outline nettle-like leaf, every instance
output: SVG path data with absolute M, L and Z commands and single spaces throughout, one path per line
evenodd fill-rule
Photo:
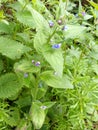
M 13 126 L 17 126 L 19 122 L 20 118 L 20 116 L 19 111 L 16 107 L 15 110 L 11 111 L 7 117 L 5 119 L 6 124 L 7 124 L 13 127 Z
M 22 88 L 22 84 L 19 80 L 17 76 L 13 73 L 8 73 L 6 74 L 1 76 L 0 79 L 0 98 L 6 98 L 10 97 L 14 95 Z
M 56 50 L 53 50 L 53 52 L 49 51 L 45 51 L 44 50 L 43 55 L 46 60 L 51 66 L 58 74 L 60 76 L 62 76 L 63 70 L 63 64 L 64 60 L 63 59 L 62 50 L 60 49 Z
M 67 25 L 68 29 L 65 31 L 64 32 L 65 39 L 71 38 L 71 39 L 75 38 L 80 37 L 82 33 L 86 30 L 86 27 L 81 26 L 77 25 Z
M 47 43 L 49 36 L 45 35 L 43 32 L 39 31 L 36 35 L 34 41 L 34 46 L 38 53 L 39 52 L 42 54 L 45 59 L 51 66 L 59 75 L 60 76 L 62 76 L 63 70 L 63 64 L 64 60 L 63 59 L 62 51 L 59 47 L 59 49 L 55 49 L 51 47 L 53 46 L 51 45 L 48 43 Z
M 33 61 L 22 60 L 22 61 L 15 63 L 14 68 L 15 71 L 26 72 L 33 72 L 34 73 L 39 71 L 40 69 L 40 67 L 38 66 L 34 66 L 36 65 L 31 62 Z
M 27 6 L 27 9 L 31 12 L 32 16 L 32 18 L 36 26 L 36 28 L 47 28 L 47 32 L 50 28 L 49 27 L 49 25 L 45 18 L 38 12 L 34 9 L 32 7 L 29 3 Z
M 47 21 L 45 19 L 39 12 L 32 8 L 33 7 L 29 4 L 28 3 L 25 9 L 27 10 L 23 11 L 25 10 L 20 11 L 15 14 L 17 19 L 18 20 L 25 25 L 26 25 L 32 28 L 38 28 L 36 29 L 43 28 L 47 28 L 47 30 L 49 30 L 49 26 Z M 19 1 L 22 6 L 24 6 L 24 2 L 19 0 Z
M 31 48 L 23 45 L 24 44 L 22 44 L 18 42 L 7 38 L 1 37 L 0 38 L 0 53 L 3 55 L 8 57 L 12 59 L 16 59 L 21 57 L 21 55 L 29 51 L 31 51 Z
M 0 33 L 5 33 L 9 34 L 11 31 L 10 25 L 6 24 L 2 22 L 0 22 Z
M 34 47 L 38 53 L 39 52 L 42 53 L 43 49 L 43 45 L 47 44 L 47 40 L 49 36 L 47 36 L 46 32 L 38 31 L 35 36 L 34 39 Z
M 40 129 L 42 126 L 44 122 L 46 114 L 44 109 L 41 108 L 41 104 L 40 104 L 37 102 L 33 102 L 30 110 L 30 114 L 32 122 L 35 128 L 36 129 Z
M 62 78 L 59 77 L 57 73 L 53 73 L 52 71 L 45 71 L 47 72 L 43 72 L 41 75 L 41 79 L 46 82 L 46 84 L 52 87 L 57 88 L 61 88 L 66 89 L 67 88 L 72 89 L 73 87 L 72 83 L 71 82 L 65 74 Z
M 18 21 L 22 23 L 27 26 L 32 27 L 30 28 L 35 28 L 36 27 L 35 23 L 32 18 L 32 14 L 28 11 L 22 11 L 15 13 L 15 15 Z

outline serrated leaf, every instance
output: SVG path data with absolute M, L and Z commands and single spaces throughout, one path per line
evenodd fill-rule
M 44 122 L 45 118 L 46 115 L 44 110 L 40 108 L 40 107 L 39 103 L 35 102 L 33 102 L 31 107 L 30 112 L 31 119 L 34 125 L 35 129 L 40 129 L 42 126 Z
M 71 38 L 71 39 L 75 38 L 80 37 L 80 36 L 83 32 L 84 30 L 85 32 L 86 27 L 81 26 L 77 25 L 66 25 L 68 26 L 68 30 L 64 31 L 63 30 L 65 37 L 65 39 Z
M 11 30 L 10 26 L 2 22 L 0 22 L 0 33 L 5 33 L 9 34 L 11 31 Z
M 61 88 L 66 89 L 67 88 L 72 89 L 73 87 L 72 83 L 71 82 L 65 74 L 62 78 L 60 77 L 56 74 L 55 74 L 51 71 L 45 71 L 47 72 L 43 72 L 41 75 L 41 79 L 44 81 L 45 81 L 46 84 L 54 88 Z
M 10 97 L 14 95 L 22 88 L 22 84 L 19 80 L 17 76 L 13 73 L 8 73 L 6 74 L 1 76 L 0 79 L 0 98 L 6 98 Z
M 34 21 L 33 20 L 31 13 L 28 11 L 19 11 L 21 12 L 17 12 L 15 15 L 18 21 L 22 23 L 27 26 L 32 27 L 30 28 L 35 28 L 36 26 Z
M 17 126 L 20 119 L 20 114 L 18 109 L 16 108 L 15 110 L 11 111 L 9 116 L 7 118 L 6 116 L 5 122 L 8 124 L 13 127 L 13 126 Z
M 26 72 L 34 72 L 34 73 L 39 71 L 40 69 L 40 67 L 39 66 L 35 66 L 32 62 L 33 61 L 22 60 L 22 61 L 15 63 L 14 68 L 15 71 Z
M 36 28 L 40 29 L 41 28 L 47 28 L 47 31 L 49 31 L 50 27 L 49 29 L 49 25 L 45 18 L 38 12 L 34 9 L 32 7 L 29 3 L 27 6 L 28 11 L 30 11 L 32 15 L 32 18 L 36 26 Z
M 45 36 L 45 32 L 39 31 L 38 31 L 34 38 L 34 47 L 37 51 L 38 52 L 42 52 L 43 46 L 43 45 L 47 43 L 48 35 L 47 37 L 47 33 Z
M 56 50 L 52 51 L 54 52 L 49 51 L 45 51 L 44 50 L 43 55 L 46 60 L 51 66 L 58 74 L 60 76 L 62 76 L 63 70 L 63 64 L 64 60 L 63 59 L 62 50 L 60 49 Z
M 22 44 L 18 42 L 7 38 L 1 37 L 0 38 L 0 52 L 1 54 L 6 56 L 12 59 L 17 59 L 21 57 L 21 55 L 29 51 L 31 51 L 31 48 L 28 47 L 23 45 L 24 44 Z

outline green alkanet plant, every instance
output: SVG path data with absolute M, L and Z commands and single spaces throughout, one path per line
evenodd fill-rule
M 52 0 L 45 2 L 46 1 L 34 0 L 31 1 L 27 0 L 16 0 L 18 1 L 10 0 L 4 0 L 0 2 L 1 7 L 0 14 L 0 130 L 44 130 L 89 130 L 98 129 L 98 100 L 97 102 L 98 96 L 98 43 L 98 27 L 97 4 L 91 1 L 87 2 L 91 4 L 91 6 L 83 6 L 80 0 L 79 3 L 75 1 L 67 0 L 54 1 Z

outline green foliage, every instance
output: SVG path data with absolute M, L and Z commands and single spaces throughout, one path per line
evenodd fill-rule
M 46 1 L 34 0 L 31 1 L 27 0 L 2 0 L 0 3 L 0 59 L 0 130 L 38 130 L 36 129 L 43 130 L 89 130 L 98 129 L 98 61 L 98 18 L 97 3 L 92 1 L 88 1 L 88 5 L 85 6 L 85 1 L 77 0 L 71 1 L 73 0 L 54 0 L 56 1 L 50 0 Z
M 0 52 L 1 54 L 8 57 L 9 58 L 13 59 L 17 59 L 21 57 L 21 55 L 31 50 L 30 48 L 23 45 L 13 40 L 7 39 L 9 38 L 0 37 L 0 49 L 1 47 Z
M 0 79 L 0 98 L 6 98 L 10 97 L 14 95 L 21 89 L 22 85 L 22 84 L 19 80 L 17 76 L 13 73 L 8 73 L 6 74 L 1 76 Z

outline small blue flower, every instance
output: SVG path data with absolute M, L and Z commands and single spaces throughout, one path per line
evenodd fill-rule
M 49 21 L 49 26 L 52 27 L 54 26 L 54 22 L 50 20 Z
M 41 106 L 40 108 L 44 110 L 48 107 L 46 106 Z
M 52 45 L 53 50 L 54 49 L 57 49 L 61 47 L 61 43 L 57 44 Z
M 67 31 L 68 30 L 68 26 L 65 25 L 62 29 L 62 30 Z
M 40 66 L 40 62 L 38 60 L 35 64 L 35 66 Z
M 28 77 L 28 73 L 24 73 L 24 78 L 27 78 Z

